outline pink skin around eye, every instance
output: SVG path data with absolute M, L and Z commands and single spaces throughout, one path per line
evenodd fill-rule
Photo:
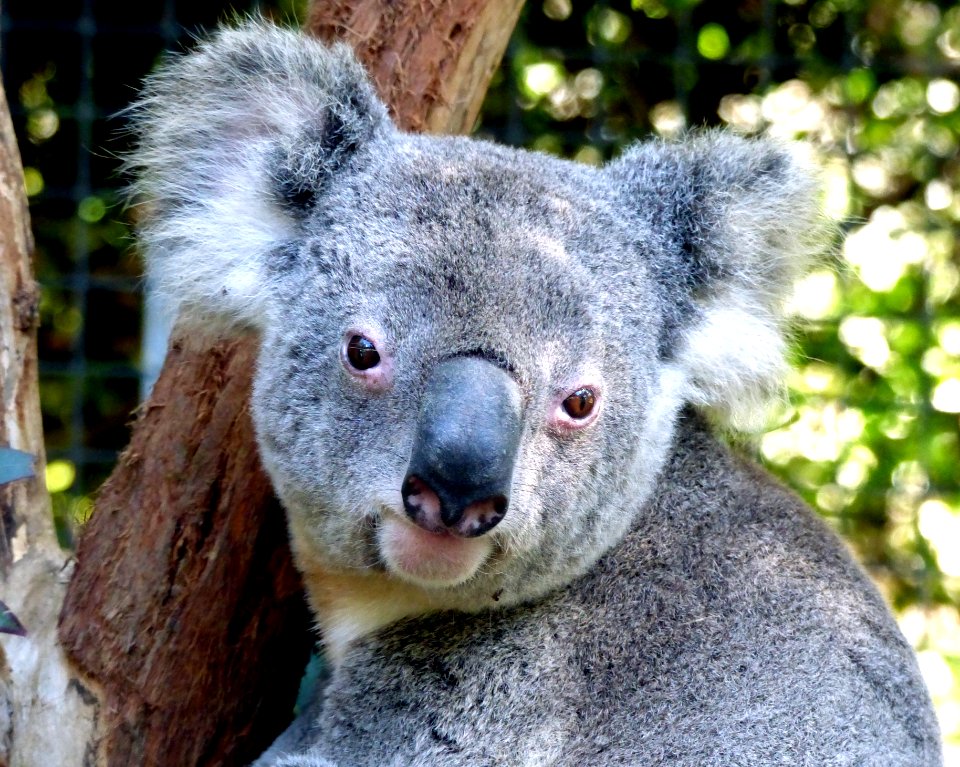
M 595 377 L 581 379 L 575 383 L 565 387 L 553 397 L 548 413 L 548 425 L 552 430 L 561 434 L 575 432 L 588 426 L 595 422 L 602 409 L 603 403 L 603 394 L 601 385 Z M 564 405 L 565 399 L 581 389 L 589 389 L 594 395 L 594 404 L 592 410 L 583 418 L 575 418 L 566 412 Z
M 341 344 L 340 353 L 341 362 L 345 370 L 359 383 L 373 392 L 383 392 L 391 387 L 393 379 L 393 358 L 388 351 L 388 347 L 379 334 L 373 331 L 365 329 L 351 329 L 345 333 Z M 365 370 L 359 370 L 353 366 L 348 357 L 348 347 L 353 336 L 359 336 L 372 342 L 380 358 L 377 364 Z

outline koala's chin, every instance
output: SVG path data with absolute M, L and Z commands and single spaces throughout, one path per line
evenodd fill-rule
M 477 573 L 491 554 L 493 547 L 489 536 L 468 538 L 457 536 L 447 531 L 431 532 L 411 523 L 401 516 L 388 511 L 383 516 L 377 532 L 377 542 L 381 556 L 389 572 L 402 580 L 424 587 L 452 587 L 462 584 Z

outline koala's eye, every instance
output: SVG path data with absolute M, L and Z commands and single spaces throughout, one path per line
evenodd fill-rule
M 548 402 L 545 423 L 552 433 L 561 438 L 587 428 L 594 423 L 604 409 L 605 397 L 603 380 L 598 370 L 585 364 L 577 373 L 576 378 L 558 382 L 561 386 L 554 389 L 554 393 Z
M 342 337 L 339 356 L 342 369 L 350 376 L 350 386 L 360 386 L 364 390 L 372 394 L 387 392 L 393 385 L 394 360 L 389 342 L 381 331 L 376 328 L 366 329 L 353 327 L 347 329 Z
M 590 415 L 594 408 L 596 403 L 596 396 L 593 390 L 587 387 L 584 387 L 577 390 L 564 399 L 562 405 L 565 412 L 572 418 L 578 420 L 583 419 Z
M 372 341 L 365 337 L 360 335 L 353 335 L 349 340 L 346 349 L 346 357 L 352 367 L 357 370 L 362 371 L 368 370 L 376 366 L 380 363 L 380 355 Z

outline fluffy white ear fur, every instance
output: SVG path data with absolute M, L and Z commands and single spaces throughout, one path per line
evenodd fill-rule
M 209 181 L 219 187 L 219 193 L 196 199 L 174 216 L 159 217 L 142 228 L 150 281 L 166 299 L 166 310 L 192 324 L 218 334 L 230 329 L 257 325 L 267 312 L 271 289 L 265 261 L 272 250 L 296 235 L 296 223 L 281 211 L 264 191 L 262 158 L 252 151 L 242 153 L 219 169 L 220 177 Z
M 298 210 L 292 194 L 323 186 L 325 174 L 335 171 L 337 164 L 380 130 L 390 130 L 389 121 L 361 66 L 346 46 L 327 47 L 299 33 L 256 21 L 220 31 L 189 54 L 172 58 L 146 81 L 143 97 L 132 109 L 133 127 L 140 141 L 127 166 L 138 179 L 132 192 L 143 208 L 141 237 L 151 284 L 161 291 L 169 307 L 196 328 L 217 332 L 261 325 L 273 292 L 268 261 L 277 248 L 296 237 L 306 210 Z M 305 144 L 315 147 L 304 159 L 297 146 Z M 284 184 L 292 186 L 291 199 L 284 199 Z
M 703 320 L 687 333 L 679 362 L 686 376 L 687 401 L 709 409 L 724 423 L 735 429 L 750 431 L 763 427 L 771 401 L 781 396 L 786 368 L 786 346 L 779 319 L 741 306 L 724 306 L 714 305 L 706 308 Z

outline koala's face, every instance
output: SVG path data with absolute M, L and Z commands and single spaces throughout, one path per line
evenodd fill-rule
M 291 515 L 300 553 L 341 568 L 376 568 L 429 588 L 459 588 L 509 601 L 537 593 L 580 572 L 622 534 L 634 511 L 629 501 L 660 467 L 642 448 L 658 390 L 658 303 L 651 280 L 621 267 L 631 250 L 643 245 L 615 211 L 599 171 L 470 141 L 395 137 L 370 151 L 377 161 L 343 174 L 335 189 L 310 212 L 303 238 L 285 247 L 270 264 L 278 296 L 266 323 L 253 405 L 261 447 L 276 486 Z M 629 302 L 633 322 L 620 316 Z
M 778 380 L 782 358 L 778 303 L 808 251 L 817 218 L 812 176 L 789 147 L 709 133 L 680 144 L 642 143 L 605 168 L 597 169 L 468 140 L 418 137 L 398 133 L 352 54 L 267 25 L 252 23 L 222 32 L 153 76 L 138 110 L 140 146 L 131 163 L 149 208 L 141 234 L 152 279 L 193 327 L 229 332 L 254 329 L 262 345 L 252 404 L 264 460 L 289 514 L 294 547 L 305 570 L 376 571 L 467 607 L 526 599 L 566 582 L 592 564 L 642 512 L 671 442 L 673 422 L 686 402 L 735 416 L 746 411 Z

